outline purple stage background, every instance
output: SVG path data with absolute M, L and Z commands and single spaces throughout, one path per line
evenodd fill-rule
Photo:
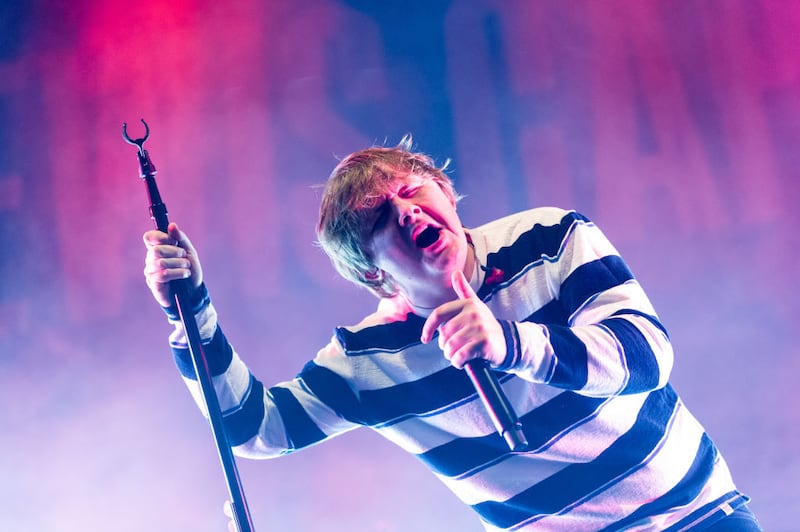
M 377 142 L 395 143 L 406 132 L 440 163 L 450 156 L 456 185 L 467 196 L 459 208 L 467 225 L 476 225 L 505 213 L 543 204 L 576 209 L 593 219 L 614 242 L 650 295 L 676 346 L 673 383 L 719 445 L 767 531 L 793 531 L 800 522 L 800 350 L 797 346 L 800 168 L 800 3 L 793 0 L 555 0 L 477 1 L 261 0 L 136 2 L 7 0 L 0 7 L 0 504 L 0 529 L 19 531 L 225 531 L 221 507 L 227 493 L 211 435 L 175 371 L 165 340 L 170 328 L 143 283 L 141 233 L 152 227 L 133 149 L 121 140 L 121 124 L 128 121 L 131 136 L 142 136 L 141 116 L 153 129 L 148 145 L 171 217 L 190 233 L 204 260 L 206 275 L 226 333 L 265 382 L 292 377 L 328 338 L 334 325 L 355 322 L 376 303 L 372 296 L 341 281 L 313 243 L 319 188 L 339 156 Z M 281 460 L 238 462 L 257 531 L 481 531 L 477 518 L 416 461 L 366 429 Z

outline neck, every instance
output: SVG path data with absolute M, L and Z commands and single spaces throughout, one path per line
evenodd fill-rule
M 430 315 L 439 305 L 431 307 L 422 306 L 415 304 L 409 300 L 406 299 L 411 308 L 416 315 L 426 317 Z

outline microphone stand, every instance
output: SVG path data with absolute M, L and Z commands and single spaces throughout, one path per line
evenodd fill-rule
M 190 298 L 190 287 L 188 278 L 169 282 L 185 331 L 192 361 L 207 409 L 212 431 L 228 487 L 234 521 L 238 532 L 253 532 L 253 527 L 232 449 L 225 432 L 222 413 L 212 380 L 211 374 L 206 357 L 203 351 L 199 330 L 192 309 Z M 134 140 L 127 135 L 127 123 L 123 124 L 123 138 L 127 142 L 138 147 L 138 158 L 140 169 L 140 177 L 144 179 L 150 203 L 150 214 L 158 230 L 166 232 L 169 223 L 166 206 L 162 201 L 155 180 L 156 169 L 143 145 L 150 133 L 147 123 L 142 119 L 146 132 L 144 138 Z

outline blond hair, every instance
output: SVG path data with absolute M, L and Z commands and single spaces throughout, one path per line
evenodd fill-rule
M 449 161 L 438 167 L 428 155 L 412 151 L 412 135 L 405 135 L 395 147 L 385 147 L 375 146 L 355 152 L 344 158 L 333 170 L 324 187 L 317 228 L 318 242 L 338 272 L 346 279 L 371 290 L 380 297 L 391 297 L 399 291 L 393 279 L 374 264 L 366 247 L 368 231 L 366 224 L 374 208 L 380 204 L 390 186 L 396 181 L 413 174 L 429 178 L 437 182 L 447 197 L 455 204 L 460 198 L 451 181 L 444 173 Z

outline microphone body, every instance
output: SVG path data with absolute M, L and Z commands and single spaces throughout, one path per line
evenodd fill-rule
M 506 442 L 510 450 L 520 452 L 528 450 L 528 443 L 522 430 L 522 426 L 512 406 L 504 393 L 496 376 L 492 371 L 487 360 L 481 359 L 473 359 L 465 364 L 464 369 L 472 382 L 489 415 L 493 422 L 496 429 Z

